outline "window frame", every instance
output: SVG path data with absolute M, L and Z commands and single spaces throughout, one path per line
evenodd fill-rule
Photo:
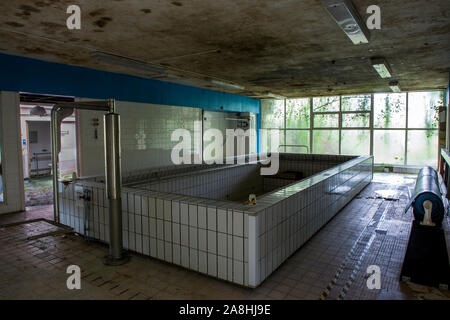
M 314 145 L 313 140 L 314 131 L 325 130 L 339 130 L 339 154 L 342 154 L 342 131 L 349 130 L 369 130 L 370 149 L 370 155 L 374 156 L 374 134 L 377 130 L 392 131 L 401 130 L 405 132 L 405 142 L 404 159 L 403 164 L 400 165 L 408 166 L 408 135 L 409 131 L 415 131 L 434 130 L 437 134 L 437 140 L 439 136 L 439 125 L 435 128 L 424 128 L 408 127 L 410 93 L 419 92 L 440 92 L 443 96 L 444 90 L 439 89 L 435 90 L 417 90 L 400 92 L 406 95 L 405 110 L 405 126 L 401 128 L 392 128 L 374 127 L 374 96 L 377 94 L 391 94 L 394 92 L 361 93 L 355 94 L 329 95 L 331 96 L 339 96 L 339 111 L 314 111 L 313 103 L 313 99 L 321 96 L 299 97 L 305 99 L 309 99 L 310 115 L 309 128 L 286 128 L 286 112 L 287 100 L 298 98 L 281 99 L 265 99 L 268 100 L 283 100 L 284 110 L 283 108 L 284 115 L 283 128 L 277 128 L 261 127 L 261 129 L 277 129 L 283 132 L 283 141 L 280 141 L 280 152 L 286 152 L 286 147 L 299 147 L 302 145 L 296 145 L 286 144 L 287 135 L 286 132 L 290 130 L 305 131 L 309 131 L 309 137 L 310 139 L 307 154 L 313 154 Z M 370 110 L 342 111 L 342 96 L 352 96 L 355 95 L 370 95 Z M 347 114 L 369 114 L 369 126 L 365 127 L 343 127 L 343 115 Z M 338 114 L 338 127 L 314 127 L 314 115 L 324 115 L 327 114 Z M 417 166 L 414 163 L 412 166 Z M 382 163 L 374 163 L 378 164 Z

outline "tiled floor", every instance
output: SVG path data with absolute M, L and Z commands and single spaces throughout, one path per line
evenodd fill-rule
M 46 237 L 30 241 L 24 240 L 39 231 L 48 232 L 48 226 L 45 222 L 0 228 L 0 299 L 240 299 L 345 299 L 450 299 L 449 291 L 398 282 L 399 275 L 409 236 L 411 213 L 403 214 L 407 199 L 407 187 L 414 187 L 414 176 L 375 174 L 374 181 L 308 242 L 293 255 L 258 288 L 250 289 L 240 287 L 140 255 L 134 255 L 128 264 L 116 267 L 102 265 L 102 257 L 106 255 L 108 248 L 101 244 L 87 241 L 76 235 Z M 33 207 L 27 212 L 0 216 L 0 224 L 40 217 L 52 218 L 52 206 Z M 82 273 L 81 290 L 68 290 L 66 284 L 67 278 L 66 267 L 72 264 L 80 266 Z M 381 289 L 367 289 L 367 275 L 366 270 L 369 265 L 378 265 L 381 270 Z M 446 239 L 450 238 L 449 218 L 445 218 Z M 335 285 L 329 285 L 334 278 Z

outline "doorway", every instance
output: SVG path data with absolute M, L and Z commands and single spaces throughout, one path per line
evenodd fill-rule
M 21 94 L 20 112 L 22 152 L 24 180 L 25 203 L 26 207 L 49 205 L 53 204 L 52 168 L 51 153 L 51 138 L 50 115 L 53 105 L 57 103 L 69 100 L 73 101 L 74 98 L 48 96 L 25 94 Z M 61 152 L 59 156 L 60 170 L 60 178 L 71 178 L 73 173 L 77 173 L 75 115 L 71 115 L 65 119 L 61 125 Z

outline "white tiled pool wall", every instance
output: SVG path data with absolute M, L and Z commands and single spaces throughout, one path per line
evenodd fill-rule
M 59 183 L 59 191 L 60 205 L 59 209 L 60 215 L 60 223 L 73 227 L 76 232 L 101 241 L 109 242 L 109 203 L 106 197 L 103 183 L 88 181 L 83 181 L 75 184 L 73 183 L 66 185 Z M 85 203 L 89 205 L 89 211 L 85 211 L 83 200 L 77 199 L 81 195 L 76 192 L 77 188 L 87 189 L 91 191 L 91 201 Z
M 122 172 L 122 182 L 124 186 L 129 185 L 131 186 L 144 184 L 151 179 L 165 179 L 176 175 L 180 175 L 194 172 L 199 170 L 212 169 L 225 166 L 224 164 L 195 164 L 194 160 L 194 156 L 191 156 L 191 164 L 184 164 L 153 167 Z M 244 156 L 237 156 L 224 158 L 222 163 L 227 163 L 227 161 L 231 161 L 236 164 L 240 161 L 247 163 L 251 162 L 248 155 Z M 80 177 L 79 180 L 88 181 L 104 182 L 104 175 L 92 175 L 94 176 Z
M 246 199 L 250 193 L 263 193 L 263 187 L 262 178 L 260 175 L 260 166 L 257 164 L 250 164 L 246 165 L 240 165 L 218 168 L 204 172 L 194 173 L 187 175 L 134 186 L 134 188 L 173 193 L 197 197 L 204 197 L 212 199 L 225 200 L 239 200 Z
M 316 155 L 302 154 L 294 154 L 282 153 L 280 156 L 280 163 L 279 172 L 291 171 L 300 172 L 303 174 L 302 180 L 319 172 L 326 170 L 344 162 L 356 158 L 353 156 Z M 263 192 L 269 192 L 275 189 L 283 187 L 295 182 L 295 180 L 285 179 L 269 176 L 263 176 Z
M 293 171 L 302 172 L 304 178 L 311 176 L 317 173 L 333 167 L 344 162 L 356 158 L 355 156 L 333 155 L 320 155 L 302 154 L 298 154 L 280 153 L 280 165 L 279 172 L 289 171 Z
M 269 176 L 263 176 L 263 193 L 269 192 L 275 189 L 283 187 L 296 181 L 296 180 L 291 179 L 287 179 L 277 178 Z
M 139 184 L 154 178 L 163 178 L 169 176 L 205 169 L 205 164 L 181 164 L 179 165 L 174 165 L 154 167 L 126 172 L 123 172 L 122 182 L 124 186 L 125 185 L 130 184 L 130 185 Z M 86 181 L 104 182 L 104 175 L 94 175 L 96 176 L 81 177 L 78 179 Z M 219 166 L 223 166 L 218 164 L 208 165 L 208 168 L 218 167 Z
M 248 215 L 242 211 L 233 209 L 237 204 L 195 198 L 186 196 L 124 188 L 122 198 L 123 247 L 127 249 L 185 267 L 192 270 L 248 287 Z M 92 200 L 90 204 L 90 213 L 87 219 L 88 230 L 85 232 L 85 214 L 81 208 L 77 208 L 73 183 L 69 185 L 60 195 L 61 199 L 61 206 L 60 215 L 62 223 L 74 227 L 76 232 L 107 243 L 109 242 L 108 204 L 106 200 L 103 184 L 92 182 L 78 182 L 86 189 L 92 190 Z
M 256 275 L 256 286 L 263 281 L 323 226 L 337 213 L 372 180 L 372 157 L 365 157 L 361 160 L 356 159 L 352 161 L 357 163 L 340 172 L 333 169 L 320 173 L 316 176 L 276 192 L 282 197 L 285 189 L 293 189 L 290 196 L 272 205 L 268 205 L 257 213 L 256 221 L 258 232 L 258 240 L 253 244 L 257 247 L 250 251 L 255 252 L 257 264 L 255 271 Z M 305 189 L 296 193 L 295 185 Z M 275 200 L 273 195 L 268 194 L 271 202 Z M 314 182 L 313 186 L 307 187 L 307 182 Z M 331 171 L 336 171 L 330 175 L 326 176 Z M 319 178 L 315 184 L 314 178 Z
M 202 172 L 197 172 L 182 176 L 178 176 L 167 179 L 159 179 L 156 181 L 133 185 L 134 188 L 173 193 L 199 197 L 204 197 L 212 199 L 237 201 L 245 199 L 250 193 L 261 194 L 287 185 L 296 181 L 295 180 L 275 178 L 270 176 L 260 176 L 260 164 L 250 164 L 243 166 L 219 166 L 213 169 Z M 323 156 L 288 154 L 282 154 L 280 160 L 280 172 L 287 171 L 298 171 L 303 173 L 303 177 L 305 178 L 319 172 L 330 168 L 340 163 L 355 158 L 346 156 Z M 185 173 L 187 170 L 178 170 L 177 173 Z M 188 170 L 200 169 L 202 166 L 198 166 Z M 151 173 L 144 176 L 151 177 Z M 177 172 L 171 172 L 174 176 Z M 170 167 L 166 170 L 170 171 Z
M 331 176 L 321 176 L 322 173 L 260 197 L 256 206 L 252 207 L 233 202 L 207 199 L 175 194 L 124 187 L 122 195 L 123 245 L 127 249 L 172 263 L 218 278 L 246 286 L 256 287 L 291 254 L 297 249 L 335 214 L 371 180 L 372 157 L 361 157 L 326 171 Z M 105 195 L 104 184 L 92 181 L 79 181 L 66 187 L 61 184 L 60 195 L 61 200 L 60 211 L 61 222 L 74 227 L 76 232 L 107 243 L 109 242 L 108 203 Z M 92 201 L 88 203 L 89 211 L 86 215 L 81 202 L 76 200 L 75 185 L 92 191 Z M 344 194 L 332 194 L 325 190 L 333 191 L 340 186 L 354 187 Z M 343 172 L 341 166 L 346 166 Z
M 245 253 L 248 239 L 245 219 L 249 217 L 240 211 L 229 208 L 218 208 L 214 201 L 183 196 L 144 191 L 138 192 L 125 192 L 123 200 L 123 212 L 124 246 L 130 250 L 154 257 L 172 263 L 215 277 L 244 285 L 248 285 L 248 274 L 246 274 L 248 257 Z

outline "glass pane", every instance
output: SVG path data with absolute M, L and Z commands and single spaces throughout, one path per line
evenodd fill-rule
M 352 95 L 350 96 L 342 96 L 342 111 L 370 111 L 371 105 L 371 96 L 369 95 Z
M 341 154 L 348 155 L 370 155 L 370 130 L 341 130 Z
M 419 165 L 423 166 L 427 165 L 437 167 L 438 151 L 438 130 L 412 130 L 408 132 L 408 136 L 407 165 Z
M 286 152 L 297 153 L 309 153 L 310 148 L 309 143 L 310 145 L 310 131 L 308 130 L 286 130 L 286 144 L 289 145 L 298 145 L 296 146 L 287 146 L 286 148 Z
M 310 128 L 310 98 L 304 98 L 302 99 L 286 99 L 286 128 Z
M 432 92 L 416 92 L 408 94 L 408 128 L 437 128 L 439 119 L 438 116 L 439 112 L 438 108 L 443 105 L 443 91 L 434 91 Z
M 266 100 L 261 100 L 261 128 L 284 128 L 284 100 L 268 100 L 264 99 Z
M 316 112 L 322 112 L 339 111 L 339 96 L 331 96 L 327 97 L 319 97 L 313 98 L 313 111 Z
M 374 94 L 374 126 L 377 128 L 404 128 L 406 123 L 406 94 L 402 93 L 391 93 L 387 94 Z
M 318 154 L 339 154 L 339 130 L 313 130 L 313 153 Z
M 338 127 L 338 114 L 315 114 L 314 117 L 314 127 L 317 128 L 337 127 Z
M 285 144 L 284 141 L 284 130 L 276 130 L 262 129 L 260 139 L 261 137 L 261 152 L 284 152 L 284 147 L 279 147 L 279 145 L 281 145 Z M 279 137 L 279 142 L 275 141 L 275 136 L 273 133 L 275 132 L 278 131 Z
M 401 130 L 374 130 L 374 162 L 382 164 L 404 164 L 405 144 L 405 131 Z
M 369 127 L 370 114 L 368 113 L 356 113 L 354 114 L 342 114 L 342 123 L 343 127 Z

